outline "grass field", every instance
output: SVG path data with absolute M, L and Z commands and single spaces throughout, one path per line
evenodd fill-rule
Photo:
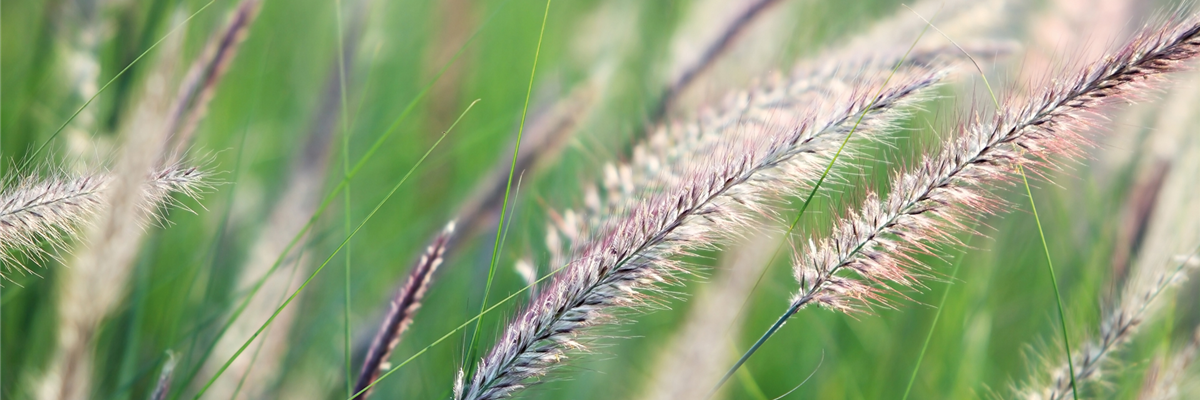
M 456 219 L 454 236 L 415 316 L 370 395 L 374 398 L 451 398 L 460 368 L 470 374 L 532 298 L 522 265 L 544 278 L 581 250 L 562 256 L 545 237 L 590 201 L 585 187 L 630 184 L 611 163 L 637 163 L 637 146 L 659 126 L 713 116 L 728 93 L 772 81 L 759 78 L 800 66 L 839 65 L 850 76 L 858 59 L 930 50 L 946 61 L 948 75 L 876 141 L 851 140 L 798 218 L 814 181 L 784 188 L 745 224 L 713 224 L 727 240 L 668 254 L 688 271 L 651 291 L 641 306 L 575 338 L 586 347 L 514 397 L 537 399 L 649 399 L 702 397 L 798 296 L 792 255 L 803 254 L 876 191 L 887 197 L 894 174 L 914 169 L 975 118 L 983 121 L 1110 53 L 1140 29 L 1187 22 L 1196 7 L 1188 2 L 1118 0 L 970 1 L 670 0 L 666 1 L 402 0 L 5 0 L 0 9 L 0 168 L 4 181 L 0 237 L 5 280 L 0 288 L 0 398 L 214 398 L 347 399 L 394 293 L 444 225 Z M 1076 371 L 1077 398 L 1159 399 L 1200 397 L 1200 370 L 1190 366 L 1200 339 L 1200 287 L 1191 276 L 1200 244 L 1200 139 L 1196 132 L 1200 75 L 1186 67 L 1133 96 L 1104 104 L 1085 130 L 1077 158 L 1029 147 L 1029 159 L 1047 156 L 1047 165 L 1024 164 L 1028 187 L 1017 174 L 978 186 L 999 201 L 991 214 L 965 206 L 963 226 L 927 252 L 911 251 L 915 285 L 868 279 L 887 299 L 856 305 L 864 313 L 805 306 L 756 352 L 715 396 L 730 399 L 815 398 L 876 399 L 1035 398 L 1067 360 L 1063 333 L 1076 353 L 1102 338 L 1101 327 L 1141 289 L 1162 287 L 1091 376 Z M 108 186 L 47 215 L 21 216 L 17 204 L 34 183 L 85 176 Z M 195 197 L 172 185 L 166 201 L 138 193 L 155 182 L 145 174 L 175 160 L 204 174 Z M 66 220 L 34 235 L 19 232 L 32 217 Z M 653 181 L 628 204 L 646 204 L 660 188 Z M 731 40 L 708 64 L 702 55 L 724 36 Z M 693 81 L 678 83 L 688 69 L 699 70 Z M 894 72 L 893 63 L 876 72 L 881 79 Z

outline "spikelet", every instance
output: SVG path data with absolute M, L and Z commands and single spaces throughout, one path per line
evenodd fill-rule
M 777 74 L 770 77 L 767 83 L 753 90 L 732 94 L 725 99 L 719 112 L 702 112 L 696 122 L 664 125 L 656 129 L 643 141 L 634 146 L 629 161 L 605 164 L 601 169 L 600 183 L 583 187 L 583 208 L 552 213 L 544 243 L 551 252 L 552 265 L 561 266 L 566 262 L 566 255 L 578 252 L 586 239 L 598 233 L 598 229 L 611 221 L 618 220 L 639 201 L 639 196 L 659 191 L 676 183 L 690 167 L 689 158 L 712 151 L 726 131 L 748 119 L 785 119 L 780 115 L 799 116 L 830 99 L 831 95 L 855 86 L 859 77 L 891 74 L 895 68 L 894 80 L 928 73 L 963 58 L 958 47 L 940 46 L 907 52 L 902 48 L 894 48 L 867 56 L 842 54 L 834 51 L 840 57 L 817 57 L 812 61 L 798 63 L 787 78 Z M 1012 53 L 1017 47 L 1006 41 L 981 41 L 965 45 L 968 52 L 996 57 Z
M 826 100 L 802 113 L 774 112 L 760 114 L 746 113 L 721 131 L 713 145 L 679 159 L 688 169 L 662 189 L 646 193 L 620 218 L 606 224 L 523 313 L 512 321 L 462 389 L 461 399 L 495 399 L 509 397 L 565 360 L 569 350 L 586 350 L 584 334 L 587 328 L 616 321 L 611 311 L 645 304 L 658 284 L 678 281 L 676 276 L 690 272 L 676 257 L 723 242 L 755 218 L 773 213 L 773 203 L 813 182 L 850 132 L 868 138 L 883 131 L 900 113 L 899 109 L 916 100 L 915 93 L 934 84 L 943 74 L 938 71 L 898 77 L 883 87 L 888 75 L 858 77 L 844 88 L 831 88 L 820 96 Z M 793 98 L 787 96 L 788 85 L 777 85 L 764 92 L 783 102 Z M 864 114 L 861 124 L 855 122 Z

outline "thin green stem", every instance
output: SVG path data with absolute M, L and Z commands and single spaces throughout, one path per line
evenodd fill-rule
M 382 207 L 411 176 L 414 172 L 437 147 L 479 100 L 475 100 L 467 108 L 410 169 L 406 173 L 403 177 L 360 223 L 355 228 L 324 261 L 276 310 L 272 315 L 222 366 L 193 398 L 198 400 L 203 394 L 237 358 L 275 319 L 322 270 L 345 246 Z
M 337 35 L 336 55 L 338 66 L 339 92 L 341 113 L 339 118 L 342 131 L 342 143 L 343 175 L 347 183 L 344 193 L 343 205 L 344 211 L 344 230 L 349 234 L 351 227 L 351 192 L 349 172 L 349 138 L 350 132 L 347 125 L 347 119 L 349 115 L 347 111 L 344 40 L 343 34 L 341 8 L 341 0 L 335 0 L 334 4 Z M 347 395 L 352 392 L 353 376 L 351 361 L 351 342 L 352 330 L 350 318 L 351 298 L 351 264 L 352 246 L 347 242 L 345 251 L 344 308 L 344 338 L 345 382 Z
M 1078 393 L 1073 364 L 1071 346 L 1068 333 L 1065 313 L 1052 261 L 1052 259 L 1033 196 L 1025 173 L 1021 165 L 1017 164 L 1017 169 L 1021 176 L 1030 201 L 1031 209 L 1035 219 L 1041 241 L 1046 257 L 1048 270 L 1050 275 L 1058 309 L 1060 318 L 1060 322 L 1070 376 L 1072 394 L 1074 399 L 1078 400 Z
M 503 229 L 507 215 L 507 206 L 509 199 L 509 192 L 512 186 L 515 169 L 519 153 L 522 136 L 535 76 L 549 10 L 552 0 L 547 0 L 532 66 L 518 132 L 506 185 L 504 197 L 501 208 L 501 213 L 491 256 L 485 289 L 481 304 L 481 314 L 486 306 L 492 285 L 496 267 L 499 248 Z M 464 363 L 466 366 L 469 361 L 474 359 L 474 355 L 480 332 L 480 326 L 482 318 L 476 320 L 475 325 Z

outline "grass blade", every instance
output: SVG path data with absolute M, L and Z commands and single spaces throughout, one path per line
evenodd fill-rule
M 1036 222 L 1039 234 L 1047 262 L 1047 266 L 1056 299 L 1057 308 L 1059 312 L 1060 322 L 1070 376 L 1071 388 L 1074 400 L 1078 400 L 1078 390 L 1076 386 L 1075 371 L 1072 359 L 1072 354 L 1066 321 L 1066 317 L 1053 265 L 1052 259 L 1037 209 L 1026 175 L 1022 167 L 1018 163 L 1017 168 L 1020 174 L 1025 188 L 1030 201 L 1031 209 Z
M 517 137 L 506 185 L 504 197 L 501 207 L 501 213 L 490 260 L 488 275 L 481 307 L 480 314 L 484 312 L 493 282 L 503 230 L 508 213 L 507 206 L 509 198 L 509 190 L 511 189 L 522 137 L 534 80 L 536 75 L 537 65 L 549 10 L 552 0 L 547 0 L 532 66 Z M 482 317 L 475 321 L 473 334 L 463 364 L 467 365 L 474 357 L 479 336 Z
M 215 349 L 217 342 L 242 314 L 266 281 L 280 266 L 286 256 L 313 226 L 339 193 L 373 156 L 387 139 L 397 130 L 400 125 L 411 113 L 438 80 L 463 53 L 467 47 L 511 0 L 505 0 L 464 43 L 454 55 L 406 106 L 385 132 L 379 137 L 339 183 L 325 197 L 304 226 L 295 234 L 267 272 L 254 286 L 223 325 L 200 359 L 198 365 L 180 387 L 188 387 L 200 370 L 199 364 L 208 358 Z

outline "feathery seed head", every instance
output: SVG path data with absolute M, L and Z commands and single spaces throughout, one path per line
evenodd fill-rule
M 492 350 L 483 358 L 469 382 L 461 382 L 464 388 L 459 399 L 497 399 L 511 396 L 562 363 L 569 351 L 586 350 L 581 340 L 590 328 L 614 321 L 616 310 L 645 305 L 661 283 L 677 283 L 681 275 L 692 273 L 678 256 L 716 245 L 733 236 L 758 216 L 773 216 L 774 205 L 821 175 L 824 165 L 852 131 L 867 139 L 882 132 L 899 113 L 898 109 L 915 101 L 917 92 L 934 84 L 944 74 L 931 70 L 908 71 L 887 83 L 887 75 L 857 76 L 854 71 L 836 70 L 839 84 L 813 83 L 797 91 L 793 85 L 769 87 L 740 98 L 729 111 L 686 129 L 665 130 L 683 135 L 706 132 L 682 141 L 686 145 L 645 152 L 659 155 L 663 169 L 656 172 L 651 182 L 633 189 L 634 196 L 619 201 L 621 212 L 601 222 L 589 241 L 575 248 L 576 256 L 520 315 L 510 323 Z M 627 190 L 620 167 L 609 169 L 607 189 Z M 643 174 L 644 169 L 630 167 L 630 174 Z
M 18 253 L 40 261 L 55 256 L 45 251 L 43 247 L 59 250 L 66 249 L 66 241 L 80 233 L 80 229 L 104 206 L 104 192 L 111 184 L 113 177 L 107 173 L 93 173 L 77 177 L 55 176 L 40 179 L 35 176 L 23 177 L 9 190 L 0 196 L 0 264 L 6 264 L 6 269 L 27 272 L 31 272 L 19 262 Z M 180 193 L 187 197 L 196 198 L 210 186 L 207 172 L 199 168 L 180 165 L 172 165 L 153 172 L 142 187 L 146 194 L 144 203 L 140 206 L 153 211 L 171 202 L 169 194 Z M 0 279 L 8 279 L 1 272 Z
M 835 310 L 850 311 L 855 303 L 884 303 L 883 294 L 897 287 L 914 287 L 924 266 L 915 260 L 914 254 L 930 253 L 935 245 L 955 241 L 953 234 L 965 230 L 967 221 L 999 211 L 1005 203 L 986 191 L 986 185 L 1010 180 L 1018 167 L 1046 166 L 1054 156 L 1078 158 L 1086 141 L 1079 133 L 1099 120 L 1099 108 L 1116 98 L 1136 98 L 1148 82 L 1162 74 L 1183 68 L 1181 62 L 1195 57 L 1200 50 L 1200 20 L 1193 18 L 1178 25 L 1144 31 L 1116 53 L 1086 67 L 1066 79 L 1054 81 L 1028 99 L 1007 101 L 988 124 L 976 118 L 960 129 L 960 137 L 947 142 L 943 150 L 925 159 L 914 170 L 894 176 L 891 193 L 883 200 L 871 193 L 859 211 L 843 218 L 828 238 L 816 242 L 794 264 L 794 275 L 802 286 L 792 305 L 803 306 L 813 301 Z

